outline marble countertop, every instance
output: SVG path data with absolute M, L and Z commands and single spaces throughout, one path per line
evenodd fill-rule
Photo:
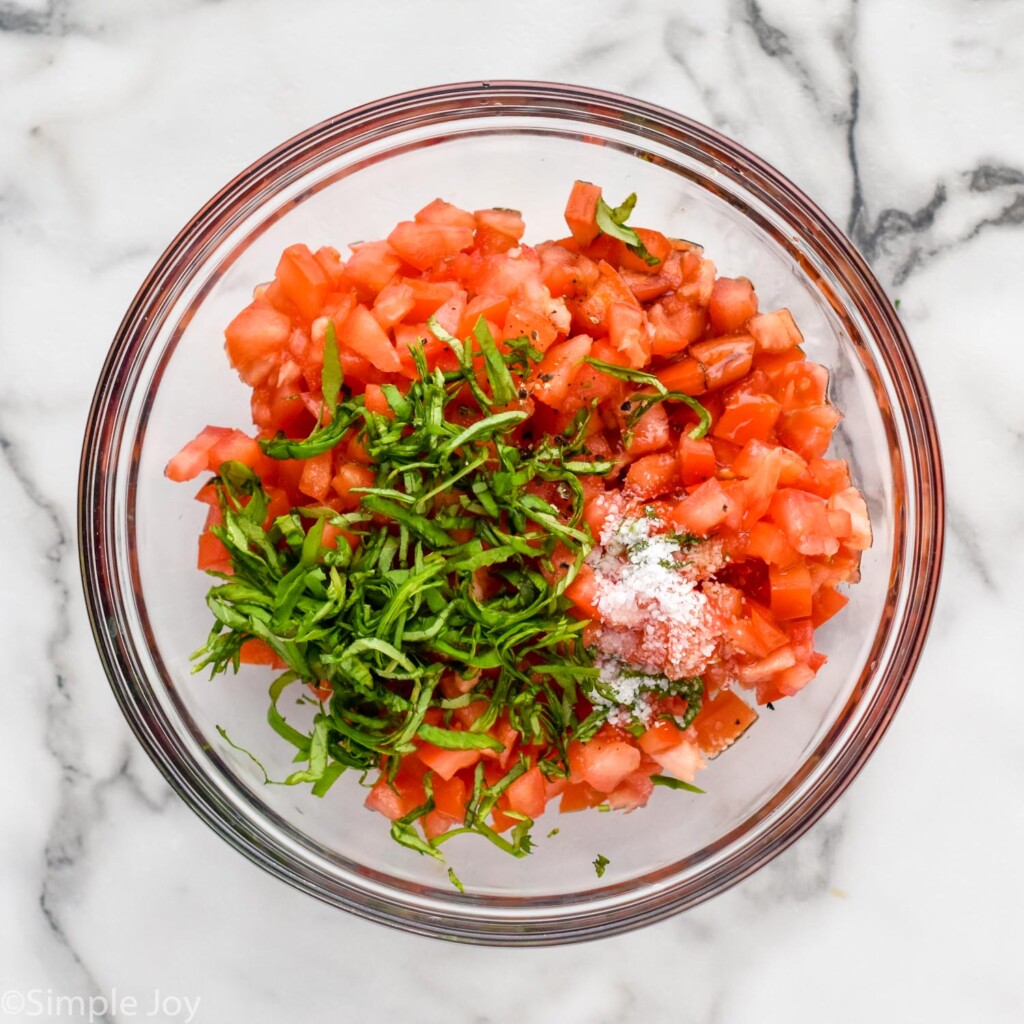
M 4 581 L 0 627 L 7 670 L 0 738 L 0 1020 L 89 1020 L 88 998 L 114 1004 L 93 1019 L 263 1023 L 299 1018 L 433 1022 L 691 1021 L 721 1024 L 1000 1021 L 1024 1020 L 1019 962 L 1024 934 L 1024 744 L 1020 741 L 1021 681 L 1009 640 L 1020 635 L 1024 570 L 1024 353 L 1016 305 L 1024 258 L 1024 3 L 974 0 L 764 0 L 707 4 L 586 2 L 495 4 L 238 0 L 0 0 L 0 500 Z M 74 534 L 77 463 L 86 410 L 108 342 L 139 283 L 175 231 L 226 179 L 281 140 L 337 111 L 398 90 L 478 76 L 566 80 L 627 92 L 687 113 L 735 137 L 791 176 L 852 235 L 900 307 L 932 391 L 948 472 L 948 556 L 935 624 L 912 690 L 879 750 L 846 795 L 807 836 L 754 877 L 690 913 L 631 935 L 577 947 L 511 951 L 449 946 L 367 924 L 318 904 L 272 879 L 223 844 L 168 788 L 129 733 L 106 684 L 85 619 Z

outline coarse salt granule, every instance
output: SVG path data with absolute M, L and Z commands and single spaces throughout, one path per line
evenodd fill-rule
M 596 578 L 596 601 L 602 624 L 597 643 L 601 653 L 655 675 L 663 674 L 671 680 L 699 675 L 715 652 L 716 638 L 707 600 L 698 588 L 698 580 L 683 572 L 685 556 L 677 539 L 657 529 L 662 525 L 655 519 L 623 517 L 612 513 L 606 522 L 598 545 L 588 558 Z

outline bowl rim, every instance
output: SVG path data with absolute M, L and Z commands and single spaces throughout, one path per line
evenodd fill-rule
M 309 127 L 257 159 L 228 182 L 186 223 L 154 264 L 123 317 L 99 376 L 84 434 L 78 486 L 78 536 L 81 576 L 92 634 L 114 694 L 135 735 L 170 785 L 213 830 L 267 871 L 317 898 L 370 919 L 422 934 L 487 944 L 542 945 L 601 937 L 660 920 L 730 887 L 771 860 L 808 830 L 845 791 L 883 736 L 905 694 L 928 634 L 941 573 L 944 536 L 943 473 L 938 436 L 926 386 L 904 328 L 881 286 L 852 242 L 794 183 L 743 146 L 695 120 L 643 100 L 582 86 L 540 81 L 480 80 L 410 90 L 366 103 Z M 120 606 L 110 510 L 103 500 L 112 438 L 119 437 L 118 402 L 150 349 L 139 341 L 153 310 L 166 296 L 169 281 L 188 277 L 202 249 L 202 238 L 223 218 L 256 199 L 268 180 L 341 136 L 404 124 L 403 118 L 430 116 L 434 124 L 469 116 L 529 114 L 587 117 L 599 110 L 638 136 L 657 129 L 710 153 L 746 187 L 782 206 L 781 213 L 814 229 L 816 244 L 833 258 L 832 269 L 845 286 L 853 283 L 877 345 L 893 361 L 894 399 L 913 440 L 905 469 L 917 499 L 912 550 L 925 555 L 909 566 L 914 602 L 902 623 L 889 666 L 887 699 L 867 728 L 841 750 L 813 791 L 814 799 L 785 810 L 757 841 L 753 856 L 743 848 L 714 865 L 703 884 L 684 891 L 661 890 L 652 898 L 640 897 L 610 913 L 596 890 L 568 916 L 519 914 L 499 907 L 468 922 L 441 907 L 416 910 L 382 886 L 340 892 L 336 881 L 307 863 L 301 875 L 287 859 L 287 849 L 267 843 L 267 834 L 239 815 L 194 769 L 173 757 L 133 693 L 145 682 L 131 643 L 116 627 Z

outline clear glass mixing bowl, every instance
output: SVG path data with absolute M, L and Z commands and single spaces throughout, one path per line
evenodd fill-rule
M 549 83 L 491 82 L 446 86 L 384 99 L 319 124 L 259 160 L 217 194 L 178 235 L 144 282 L 114 340 L 97 388 L 84 444 L 80 486 L 80 537 L 83 579 L 95 637 L 116 697 L 140 741 L 174 788 L 219 834 L 257 863 L 294 886 L 356 914 L 423 934 L 494 944 L 558 943 L 616 933 L 695 905 L 763 865 L 806 830 L 848 786 L 882 735 L 905 692 L 925 638 L 937 587 L 942 543 L 942 482 L 937 435 L 925 388 L 906 336 L 882 289 L 847 238 L 792 183 L 735 143 L 675 113 L 616 95 Z M 563 235 L 562 205 L 575 177 L 600 182 L 612 199 L 638 192 L 637 220 L 703 243 L 722 273 L 752 278 L 765 308 L 788 305 L 805 333 L 809 357 L 831 368 L 831 399 L 846 414 L 833 446 L 867 496 L 876 537 L 846 610 L 819 632 L 829 663 L 807 690 L 778 706 L 700 777 L 707 796 L 658 790 L 647 808 L 632 814 L 549 815 L 536 826 L 539 837 L 557 824 L 561 831 L 524 860 L 511 859 L 473 835 L 445 846 L 467 893 L 454 891 L 441 865 L 393 843 L 383 820 L 360 806 L 366 791 L 346 777 L 321 801 L 302 788 L 266 786 L 253 763 L 222 740 L 216 726 L 261 757 L 273 779 L 287 775 L 289 750 L 265 725 L 267 670 L 252 668 L 217 682 L 190 674 L 189 657 L 211 625 L 203 597 L 209 581 L 192 567 L 203 511 L 188 488 L 169 483 L 161 473 L 168 457 L 207 423 L 248 427 L 248 394 L 225 362 L 221 332 L 257 283 L 270 277 L 281 249 L 298 240 L 316 246 L 380 237 L 396 222 L 437 195 L 470 209 L 497 205 L 522 209 L 532 239 Z M 600 879 L 590 863 L 600 852 L 611 862 Z

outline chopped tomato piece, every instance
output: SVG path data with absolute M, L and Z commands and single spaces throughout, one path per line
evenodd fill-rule
M 759 352 L 777 353 L 786 351 L 803 343 L 803 338 L 788 309 L 781 309 L 776 311 L 754 315 L 747 325 L 747 329 L 754 338 Z
M 677 488 L 681 482 L 677 457 L 671 453 L 657 453 L 644 456 L 630 465 L 626 477 L 626 487 L 641 499 L 652 499 L 671 492 Z
M 307 245 L 297 244 L 285 249 L 277 267 L 275 277 L 285 295 L 307 320 L 311 321 L 320 315 L 326 296 L 331 287 L 331 280 Z
M 588 335 L 582 334 L 550 348 L 544 358 L 536 367 L 531 378 L 533 396 L 549 406 L 558 407 L 565 401 L 574 378 L 590 351 L 593 341 Z
M 714 284 L 708 306 L 708 313 L 712 329 L 718 334 L 728 334 L 737 331 L 747 323 L 758 311 L 758 302 L 753 286 L 748 279 L 720 277 Z
M 713 758 L 733 743 L 757 720 L 757 713 L 744 701 L 730 690 L 723 690 L 714 697 L 704 702 L 699 713 L 693 723 L 698 747 L 703 754 Z
M 597 237 L 599 230 L 596 220 L 597 203 L 601 196 L 601 188 L 585 181 L 575 181 L 565 209 L 565 220 L 575 241 L 581 246 L 586 246 Z
M 733 503 L 720 482 L 716 479 L 712 478 L 699 485 L 696 489 L 678 503 L 670 514 L 670 521 L 677 529 L 701 536 L 706 536 L 713 528 L 726 519 Z

